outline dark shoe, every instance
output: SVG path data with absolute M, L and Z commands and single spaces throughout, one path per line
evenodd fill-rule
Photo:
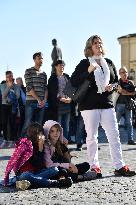
M 76 151 L 82 151 L 82 148 L 76 148 Z
M 128 143 L 128 145 L 136 145 L 136 142 L 133 140 L 129 140 Z
M 98 151 L 99 150 L 102 148 L 98 147 Z
M 82 175 L 78 175 L 78 181 L 89 181 L 97 178 L 96 172 L 94 171 L 90 171 L 86 172 L 86 173 Z
M 78 151 L 82 151 L 82 144 L 77 144 L 77 146 L 76 150 Z
M 75 142 L 71 140 L 70 141 L 69 139 L 68 144 L 75 144 Z
M 95 171 L 97 179 L 98 178 L 102 178 L 102 175 L 100 167 L 95 167 L 97 168 L 92 168 L 91 171 Z
M 71 187 L 73 182 L 71 178 L 72 177 L 69 177 L 65 179 L 59 179 L 58 182 L 58 187 L 61 188 L 66 188 Z
M 136 175 L 136 172 L 134 171 L 130 171 L 128 167 L 129 166 L 125 166 L 121 168 L 121 169 L 113 171 L 115 172 L 113 173 L 117 176 L 123 176 L 127 177 Z

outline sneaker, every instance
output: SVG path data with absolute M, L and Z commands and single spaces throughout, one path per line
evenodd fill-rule
M 6 147 L 7 143 L 6 139 L 5 141 L 4 139 L 0 146 L 1 149 Z
M 128 167 L 129 166 L 123 166 L 121 169 L 113 171 L 115 172 L 113 173 L 117 176 L 123 176 L 127 177 L 136 175 L 136 172 L 134 171 L 130 171 Z
M 21 190 L 25 190 L 29 188 L 31 184 L 29 181 L 25 180 L 20 180 L 22 181 L 16 181 L 16 188 Z
M 63 179 L 59 179 L 58 182 L 58 187 L 61 188 L 67 188 L 71 187 L 73 182 L 71 178 L 72 177 L 70 177 Z
M 81 178 L 79 175 L 79 179 L 78 177 L 79 181 L 89 181 L 93 179 L 96 179 L 97 177 L 97 175 L 95 171 L 89 171 L 84 174 L 80 176 L 82 176 Z
M 136 145 L 136 142 L 133 140 L 129 140 L 128 143 L 128 145 Z
M 96 174 L 97 179 L 98 178 L 102 178 L 102 175 L 100 167 L 94 167 L 96 168 L 92 168 L 91 171 L 94 171 Z
M 9 143 L 7 147 L 8 148 L 14 148 L 14 141 L 10 141 L 7 143 Z

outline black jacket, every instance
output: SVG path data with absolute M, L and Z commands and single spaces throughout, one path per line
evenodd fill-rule
M 88 70 L 90 63 L 88 59 L 83 59 L 76 67 L 76 68 L 71 77 L 71 81 L 72 85 L 76 87 L 81 85 L 84 81 L 85 79 L 89 79 L 90 81 L 90 85 L 84 98 L 79 104 L 79 110 L 81 111 L 85 110 L 100 109 L 106 109 L 111 108 L 113 107 L 112 96 L 112 92 L 107 92 L 107 91 L 101 94 L 97 93 L 98 90 L 96 84 L 94 74 L 94 72 L 89 73 Z M 117 74 L 116 69 L 112 61 L 106 58 L 105 59 L 109 67 L 110 73 L 110 84 L 116 83 L 118 82 L 118 78 Z
M 48 119 L 57 120 L 58 112 L 58 106 L 60 101 L 59 101 L 57 97 L 58 91 L 58 81 L 57 76 L 54 72 L 50 77 L 48 81 L 48 86 L 47 84 L 48 90 Z M 69 76 L 68 75 L 64 73 L 64 75 L 68 80 L 69 78 Z
M 119 84 L 121 87 L 123 89 L 129 92 L 130 92 L 130 93 L 135 91 L 135 87 L 134 83 L 130 80 L 126 81 L 127 82 L 122 81 L 121 77 L 119 80 Z M 128 104 L 131 98 L 135 98 L 135 96 L 130 94 L 131 95 L 124 95 L 120 94 L 116 103 L 117 104 Z

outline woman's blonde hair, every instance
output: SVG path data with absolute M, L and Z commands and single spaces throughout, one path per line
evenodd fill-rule
M 96 35 L 91 36 L 87 41 L 86 44 L 84 51 L 84 54 L 86 58 L 94 56 L 93 55 L 92 46 L 95 39 L 100 39 L 101 42 L 103 43 L 103 42 L 100 36 Z M 105 52 L 102 46 L 102 56 L 106 55 L 105 54 Z
M 119 75 L 122 71 L 126 71 L 124 72 L 128 73 L 128 71 L 126 67 L 124 66 L 122 66 L 119 70 Z

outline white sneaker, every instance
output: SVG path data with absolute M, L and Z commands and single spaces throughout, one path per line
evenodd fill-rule
M 7 143 L 6 139 L 5 141 L 4 139 L 0 146 L 1 149 L 6 147 Z
M 21 190 L 25 190 L 29 188 L 31 184 L 29 181 L 25 180 L 20 180 L 22 181 L 16 181 L 16 188 Z

